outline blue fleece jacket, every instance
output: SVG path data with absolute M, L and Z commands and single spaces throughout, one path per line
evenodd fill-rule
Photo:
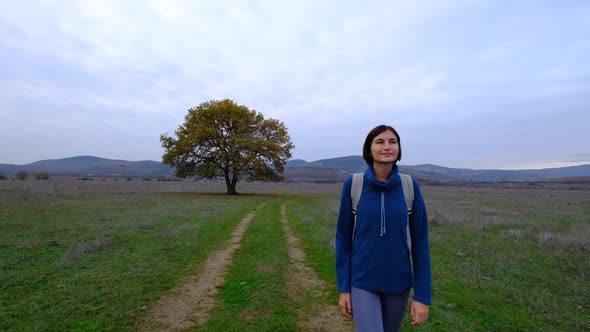
M 350 292 L 351 286 L 370 291 L 388 293 L 400 293 L 414 287 L 413 299 L 424 304 L 431 304 L 431 272 L 427 216 L 424 201 L 418 183 L 413 180 L 415 194 L 410 222 L 413 270 L 410 260 L 410 251 L 407 244 L 406 224 L 407 220 L 407 209 L 397 165 L 393 170 L 388 181 L 383 183 L 375 178 L 373 169 L 370 165 L 365 172 L 361 197 L 357 207 L 357 223 L 355 229 L 351 197 L 352 176 L 346 179 L 343 186 L 336 233 L 336 269 L 339 292 Z

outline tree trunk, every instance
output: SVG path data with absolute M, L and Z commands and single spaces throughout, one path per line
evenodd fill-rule
M 239 193 L 236 190 L 236 182 L 231 182 L 227 184 L 227 193 L 225 194 L 232 195 L 236 195 Z
M 237 179 L 234 176 L 231 180 L 230 177 L 229 172 L 224 172 L 224 174 L 227 190 L 226 194 L 231 195 L 236 195 L 238 194 L 236 190 Z

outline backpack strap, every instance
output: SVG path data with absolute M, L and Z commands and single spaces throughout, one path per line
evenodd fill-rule
M 352 207 L 352 211 L 354 215 L 354 219 L 353 232 L 352 238 L 354 239 L 357 217 L 357 208 L 360 198 L 362 190 L 364 177 L 364 173 L 354 173 L 352 179 L 351 193 Z
M 414 199 L 414 190 L 413 183 L 412 179 L 410 175 L 400 173 L 399 175 L 402 183 L 402 187 L 405 201 L 407 206 L 407 221 L 406 225 L 407 241 L 407 245 L 411 256 L 411 247 L 412 249 L 411 240 L 411 234 L 409 226 L 410 224 L 410 217 L 412 213 L 412 207 Z
M 408 217 L 412 212 L 412 207 L 414 199 L 414 191 L 413 182 L 411 176 L 406 174 L 402 174 L 400 173 L 399 175 L 402 183 L 402 187 L 405 201 L 406 201 Z

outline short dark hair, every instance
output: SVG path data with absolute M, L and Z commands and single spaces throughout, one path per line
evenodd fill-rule
M 375 137 L 388 130 L 394 133 L 395 137 L 396 136 L 399 147 L 399 150 L 397 158 L 394 163 L 396 163 L 401 160 L 402 152 L 400 137 L 396 130 L 392 127 L 387 125 L 379 125 L 371 130 L 367 135 L 363 145 L 363 157 L 367 164 L 372 165 L 374 161 L 371 152 L 371 148 L 372 142 Z

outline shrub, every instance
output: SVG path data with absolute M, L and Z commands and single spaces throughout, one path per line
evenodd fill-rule
M 539 236 L 539 245 L 541 246 L 545 246 L 553 243 L 555 238 L 554 234 L 550 233 L 552 232 L 544 231 Z
M 27 179 L 28 175 L 28 174 L 25 170 L 21 171 L 16 174 L 16 178 L 19 180 L 23 180 Z
M 81 258 L 86 255 L 99 251 L 111 248 L 113 244 L 112 240 L 98 239 L 96 241 L 83 243 L 79 245 L 73 247 L 63 254 L 63 258 L 67 260 L 77 260 Z
M 8 177 L 2 173 L 0 173 L 0 180 L 8 180 Z
M 553 249 L 571 252 L 577 252 L 581 253 L 590 250 L 590 226 L 586 223 L 577 223 L 572 225 L 567 231 L 558 233 L 543 232 L 539 236 L 539 244 Z
M 157 178 L 157 181 L 179 181 L 181 180 L 176 177 L 168 175 L 162 175 Z
M 36 173 L 35 176 L 37 180 L 48 180 L 50 176 L 48 172 L 38 172 L 40 173 Z

